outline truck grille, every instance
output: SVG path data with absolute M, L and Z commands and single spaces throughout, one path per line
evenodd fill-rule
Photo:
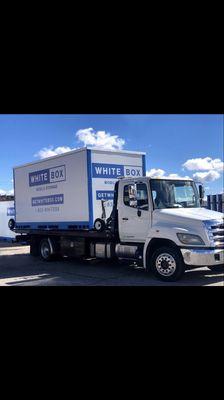
M 224 248 L 224 223 L 220 223 L 222 224 L 213 225 L 210 227 L 212 235 L 213 235 L 214 244 L 216 248 Z

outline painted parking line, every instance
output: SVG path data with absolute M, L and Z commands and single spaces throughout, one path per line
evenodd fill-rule
M 51 276 L 48 274 L 41 274 L 37 275 L 33 275 L 27 276 L 16 277 L 10 278 L 0 279 L 0 286 L 6 286 L 23 283 L 29 281 L 33 281 L 48 277 Z
M 26 246 L 27 247 L 15 247 L 11 248 L 7 247 L 1 247 L 0 250 L 0 256 L 14 255 L 23 254 L 29 254 L 30 252 L 30 247 Z

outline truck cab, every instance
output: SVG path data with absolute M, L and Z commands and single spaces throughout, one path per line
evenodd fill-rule
M 144 177 L 136 179 L 120 179 L 118 186 L 117 202 L 118 230 L 120 243 L 116 251 L 122 259 L 122 253 L 126 257 L 129 253 L 133 253 L 133 245 L 143 264 L 144 268 L 152 270 L 157 277 L 166 281 L 179 279 L 187 268 L 206 266 L 213 268 L 223 268 L 224 260 L 224 227 L 223 214 L 202 207 L 198 189 L 194 181 L 190 179 L 171 179 L 167 178 L 157 179 L 152 179 L 148 177 Z

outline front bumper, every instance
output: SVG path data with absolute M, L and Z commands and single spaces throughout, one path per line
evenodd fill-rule
M 199 266 L 209 266 L 220 265 L 224 264 L 224 249 L 216 249 L 212 250 L 206 249 L 188 249 L 184 248 L 186 249 L 181 249 L 182 257 L 183 255 L 184 262 L 186 265 Z

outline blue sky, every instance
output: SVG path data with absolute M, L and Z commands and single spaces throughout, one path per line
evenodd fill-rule
M 49 154 L 84 146 L 92 143 L 101 146 L 146 152 L 147 169 L 152 176 L 160 176 L 174 174 L 181 176 L 194 176 L 203 180 L 208 193 L 219 193 L 223 191 L 223 115 L 99 115 L 87 115 L 0 115 L 0 193 L 12 190 L 12 167 L 18 165 L 35 160 Z

